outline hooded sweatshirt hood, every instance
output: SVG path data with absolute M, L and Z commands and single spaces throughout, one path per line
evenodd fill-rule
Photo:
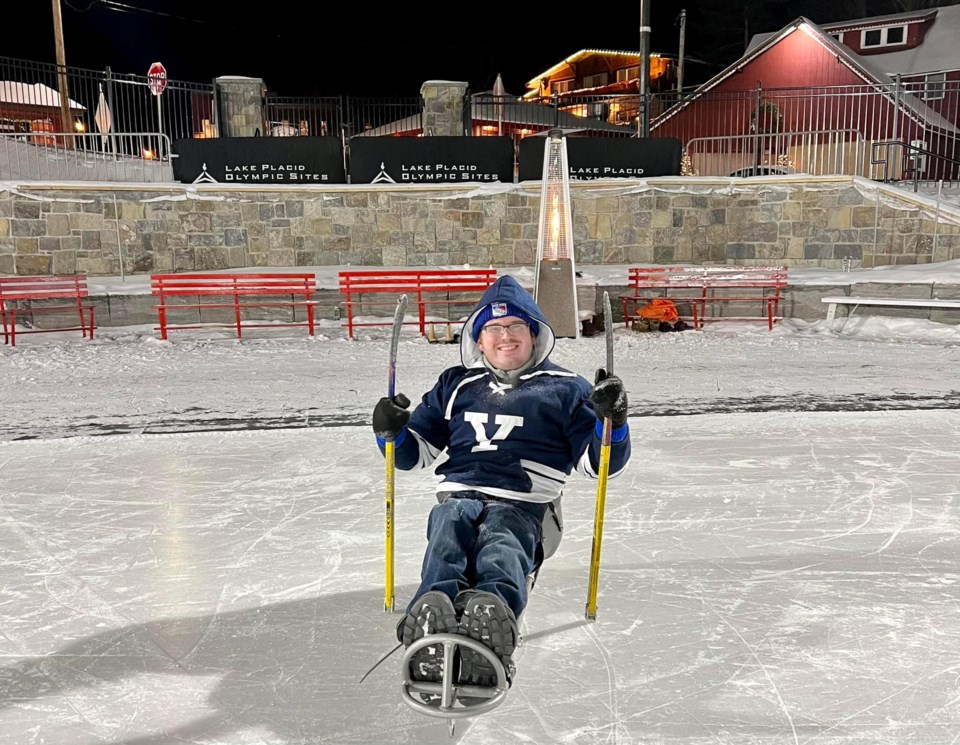
M 483 356 L 473 336 L 474 325 L 479 315 L 495 303 L 504 303 L 520 310 L 531 319 L 535 320 L 539 326 L 539 332 L 535 338 L 533 350 L 533 366 L 541 364 L 553 350 L 555 343 L 555 335 L 540 309 L 528 291 L 521 287 L 512 276 L 503 276 L 487 289 L 465 322 L 460 335 L 460 347 L 462 364 L 468 368 L 484 368 Z

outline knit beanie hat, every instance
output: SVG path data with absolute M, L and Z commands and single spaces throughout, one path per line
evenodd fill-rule
M 534 336 L 539 335 L 540 329 L 539 323 L 527 313 L 517 306 L 510 303 L 494 302 L 483 308 L 476 317 L 473 324 L 472 334 L 474 341 L 478 341 L 483 326 L 492 319 L 504 317 L 517 317 L 528 324 Z

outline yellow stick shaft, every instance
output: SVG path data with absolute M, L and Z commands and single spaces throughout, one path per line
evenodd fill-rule
M 609 470 L 612 428 L 612 423 L 610 419 L 605 419 L 602 434 L 596 504 L 594 531 L 591 557 L 588 592 L 588 597 L 585 616 L 587 620 L 592 621 L 596 619 L 600 558 L 601 554 L 606 491 Z
M 386 441 L 385 448 L 386 474 L 385 501 L 385 585 L 384 608 L 385 612 L 392 612 L 394 608 L 394 492 L 395 474 L 394 441 Z

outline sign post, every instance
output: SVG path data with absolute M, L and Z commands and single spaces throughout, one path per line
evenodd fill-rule
M 167 83 L 167 71 L 161 62 L 154 62 L 150 67 L 147 74 L 149 88 L 155 97 L 157 102 L 158 130 L 161 136 L 158 140 L 157 153 L 158 159 L 162 159 L 163 152 L 162 137 L 163 133 L 162 114 L 162 94 L 166 87 Z

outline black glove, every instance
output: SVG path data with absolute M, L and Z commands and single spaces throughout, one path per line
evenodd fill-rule
M 381 398 L 375 408 L 372 421 L 373 430 L 377 436 L 384 440 L 394 440 L 408 422 L 411 415 L 408 409 L 410 401 L 404 394 L 400 393 L 395 395 L 392 399 L 388 397 Z
M 608 375 L 604 368 L 597 369 L 594 387 L 590 397 L 597 415 L 601 419 L 610 418 L 614 428 L 619 428 L 627 422 L 627 410 L 628 404 L 626 392 L 621 379 L 614 375 Z

